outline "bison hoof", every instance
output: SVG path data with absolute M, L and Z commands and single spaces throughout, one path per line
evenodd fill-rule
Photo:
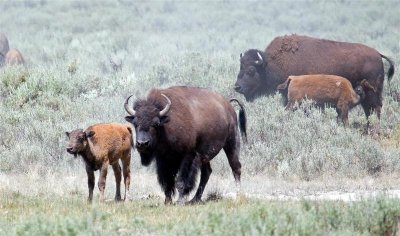
M 204 204 L 204 202 L 200 199 L 194 198 L 188 202 L 189 204 L 193 205 L 200 204 Z
M 121 197 L 115 197 L 115 201 L 118 202 L 122 201 Z
M 172 205 L 172 198 L 166 198 L 164 202 L 164 205 Z
M 186 202 L 184 198 L 179 198 L 176 203 L 178 205 L 182 206 L 186 204 Z

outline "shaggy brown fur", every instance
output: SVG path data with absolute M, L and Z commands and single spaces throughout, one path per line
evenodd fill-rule
M 347 79 L 340 76 L 330 75 L 320 75 L 289 76 L 288 79 L 277 87 L 280 90 L 288 89 L 287 90 L 288 103 L 285 109 L 293 109 L 296 102 L 300 103 L 304 99 L 310 99 L 316 102 L 317 106 L 321 106 L 328 104 L 336 108 L 338 115 L 342 120 L 345 126 L 348 126 L 348 111 L 355 106 L 358 105 L 365 96 L 364 91 L 367 91 L 375 89 L 365 80 L 362 81 L 360 86 L 357 86 L 355 91 L 350 83 Z
M 12 49 L 10 49 L 5 56 L 5 64 L 8 65 L 24 65 L 25 63 L 25 61 L 20 51 L 14 48 Z
M 4 63 L 5 57 L 7 53 L 9 50 L 9 45 L 8 40 L 5 34 L 4 33 L 0 33 L 0 65 L 1 67 Z
M 241 62 L 240 69 L 235 86 L 236 91 L 243 94 L 249 102 L 257 97 L 266 94 L 272 94 L 276 92 L 277 85 L 282 83 L 291 75 L 324 74 L 338 75 L 346 78 L 352 83 L 353 87 L 365 79 L 377 90 L 371 90 L 366 92 L 366 97 L 361 103 L 367 118 L 375 109 L 379 118 L 382 105 L 382 93 L 384 78 L 384 69 L 382 59 L 383 57 L 389 62 L 390 66 L 387 74 L 389 79 L 393 76 L 394 72 L 393 62 L 388 58 L 380 53 L 376 50 L 362 44 L 354 43 L 339 42 L 297 35 L 289 35 L 291 36 L 276 37 L 267 47 L 264 52 L 255 49 L 251 49 L 245 52 L 240 61 Z M 287 94 L 283 93 L 285 99 L 287 99 Z
M 187 87 L 172 87 L 165 89 L 152 89 L 145 100 L 136 101 L 132 110 L 128 105 L 129 97 L 125 103 L 125 108 L 130 115 L 125 118 L 135 126 L 136 138 L 136 147 L 140 154 L 142 164 L 147 166 L 155 159 L 156 161 L 158 180 L 165 194 L 165 204 L 172 204 L 172 196 L 175 192 L 175 185 L 179 193 L 179 203 L 185 203 L 185 199 L 194 186 L 198 169 L 201 170 L 200 184 L 194 197 L 191 202 L 200 201 L 204 189 L 212 172 L 210 162 L 222 149 L 224 149 L 237 184 L 240 185 L 241 165 L 239 158 L 240 141 L 237 118 L 235 111 L 229 101 L 222 96 L 206 89 Z M 243 107 L 236 99 L 231 100 L 237 102 L 242 107 L 239 114 L 240 126 L 244 138 L 246 135 L 246 121 Z M 166 96 L 171 102 L 170 109 L 166 109 L 168 101 L 162 94 Z M 161 113 L 161 111 L 167 111 L 166 115 Z M 177 176 L 177 184 L 174 183 Z
M 98 185 L 100 192 L 100 201 L 104 202 L 104 192 L 108 167 L 110 165 L 112 166 L 116 181 L 116 191 L 115 200 L 120 202 L 121 198 L 120 190 L 121 178 L 121 167 L 118 160 L 121 160 L 122 164 L 125 188 L 124 199 L 125 200 L 129 190 L 130 180 L 130 171 L 131 149 L 133 146 L 132 129 L 129 125 L 113 123 L 107 123 L 105 124 L 97 124 L 90 126 L 84 131 L 82 129 L 78 129 L 66 133 L 69 139 L 69 143 L 67 149 L 68 153 L 72 154 L 76 157 L 78 155 L 82 156 L 85 163 L 88 180 L 89 195 L 88 200 L 92 202 L 95 178 L 94 173 L 95 170 L 100 170 Z

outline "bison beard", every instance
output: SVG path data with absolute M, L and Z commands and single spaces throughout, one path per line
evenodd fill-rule
M 231 104 L 220 95 L 205 89 L 179 86 L 165 89 L 152 89 L 146 99 L 135 102 L 133 109 L 128 106 L 129 96 L 125 102 L 125 109 L 131 115 L 124 118 L 134 125 L 137 139 L 136 145 L 141 157 L 142 165 L 149 165 L 155 158 L 158 181 L 165 194 L 165 204 L 171 204 L 176 187 L 179 193 L 178 203 L 186 203 L 186 197 L 195 186 L 197 173 L 201 172 L 199 186 L 191 202 L 199 202 L 212 170 L 209 162 L 218 154 L 221 149 L 225 151 L 237 185 L 240 184 L 241 165 L 239 161 L 240 141 L 238 124 L 242 133 L 242 138 L 246 138 L 246 121 L 244 109 L 240 102 L 235 99 L 231 100 L 238 103 L 240 107 L 239 122 L 237 121 L 236 114 Z

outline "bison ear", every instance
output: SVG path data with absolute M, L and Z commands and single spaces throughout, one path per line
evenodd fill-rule
M 70 132 L 65 132 L 66 135 L 69 139 Z
M 240 53 L 240 58 L 244 57 L 243 56 L 243 53 Z
M 85 132 L 86 137 L 89 138 L 95 135 L 95 132 L 93 131 L 88 131 L 90 132 Z
M 126 116 L 125 119 L 126 121 L 133 124 L 135 117 L 133 116 Z
M 169 117 L 167 116 L 162 116 L 158 119 L 160 119 L 160 123 L 159 126 L 163 126 L 164 124 L 169 122 Z

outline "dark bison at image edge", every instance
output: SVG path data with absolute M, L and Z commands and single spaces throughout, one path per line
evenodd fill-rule
M 4 63 L 5 58 L 7 53 L 9 50 L 9 43 L 7 38 L 5 34 L 0 32 L 0 65 L 1 67 Z
M 384 69 L 382 58 L 386 59 L 390 65 L 387 75 L 389 81 L 394 73 L 394 66 L 391 60 L 374 49 L 364 45 L 356 43 L 339 42 L 297 35 L 287 36 L 277 37 L 266 47 L 265 52 L 255 49 L 251 49 L 242 54 L 240 60 L 240 70 L 234 87 L 236 91 L 244 95 L 247 101 L 252 101 L 259 96 L 272 94 L 277 91 L 277 86 L 282 83 L 291 75 L 328 74 L 341 76 L 346 78 L 351 82 L 353 87 L 365 79 L 377 90 L 366 91 L 366 97 L 361 103 L 367 118 L 374 109 L 380 118 L 382 103 L 382 94 L 384 79 Z M 282 93 L 287 103 L 287 90 Z
M 241 103 L 235 99 L 227 100 L 222 96 L 207 89 L 178 86 L 164 89 L 152 89 L 145 99 L 135 101 L 133 108 L 129 106 L 129 96 L 126 100 L 124 106 L 129 115 L 124 118 L 134 125 L 136 134 L 136 147 L 141 157 L 141 164 L 147 166 L 155 159 L 158 179 L 165 195 L 165 204 L 171 204 L 176 187 L 179 194 L 178 203 L 185 204 L 187 196 L 194 187 L 198 171 L 200 168 L 200 182 L 197 190 L 191 202 L 201 201 L 202 194 L 212 171 L 210 162 L 223 148 L 225 152 L 234 176 L 237 187 L 240 187 L 241 164 L 239 160 L 240 142 L 238 123 L 235 110 L 230 102 L 235 101 L 240 105 L 239 122 L 242 139 L 246 139 L 246 118 L 244 109 Z

